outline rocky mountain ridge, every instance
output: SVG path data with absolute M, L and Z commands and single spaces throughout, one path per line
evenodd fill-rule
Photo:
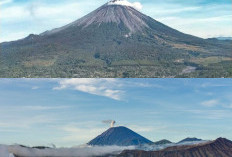
M 230 141 L 224 138 L 218 138 L 217 140 L 205 143 L 190 145 L 188 145 L 169 147 L 159 151 L 150 151 L 130 150 L 126 150 L 124 151 L 119 155 L 117 157 L 163 157 L 231 157 L 232 155 L 232 141 Z

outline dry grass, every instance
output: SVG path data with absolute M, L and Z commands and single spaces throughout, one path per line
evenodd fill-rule
M 190 51 L 196 51 L 207 52 L 207 51 L 199 46 L 196 46 L 184 44 L 172 44 L 170 45 L 174 47 L 172 48 L 181 49 L 182 49 Z
M 47 67 L 52 66 L 55 62 L 55 60 L 34 60 L 32 61 L 26 61 L 24 62 L 24 66 L 29 67 L 39 66 L 42 67 Z
M 213 56 L 215 57 L 200 58 L 195 58 L 191 60 L 193 62 L 199 64 L 206 65 L 206 66 L 210 64 L 218 63 L 224 61 L 232 61 L 232 58 L 226 57 L 221 57 Z

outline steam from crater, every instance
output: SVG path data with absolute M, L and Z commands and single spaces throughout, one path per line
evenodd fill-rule
M 114 127 L 114 126 L 116 122 L 117 121 L 111 120 L 105 120 L 101 122 L 103 122 L 103 123 L 111 125 L 110 126 L 110 127 Z
M 143 6 L 142 5 L 140 2 L 136 2 L 132 3 L 126 0 L 110 0 L 112 1 L 108 2 L 108 5 L 120 5 L 129 6 L 134 8 L 138 10 L 141 10 Z

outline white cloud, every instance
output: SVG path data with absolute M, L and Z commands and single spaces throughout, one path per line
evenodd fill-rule
M 34 86 L 33 85 L 32 90 L 36 90 L 40 88 L 38 86 Z
M 110 5 L 120 5 L 129 6 L 134 8 L 138 10 L 141 10 L 143 6 L 142 5 L 140 2 L 136 2 L 132 3 L 126 0 L 117 0 L 119 1 L 112 2 L 112 1 L 107 4 Z
M 42 3 L 36 2 L 38 3 L 32 2 L 30 3 L 25 3 L 21 5 L 10 5 L 12 6 L 2 8 L 1 11 L 0 18 L 8 21 L 12 19 L 12 20 L 16 21 L 20 21 L 25 20 L 26 17 L 27 19 L 27 20 L 31 18 L 36 18 L 36 20 L 41 19 L 47 20 L 49 19 L 50 20 L 55 17 L 57 19 L 64 19 L 71 16 L 72 18 L 74 14 L 76 17 L 77 18 L 84 14 L 82 9 L 81 11 L 81 5 L 85 5 L 84 4 L 75 2 L 71 3 L 65 3 L 62 5 L 56 4 L 58 5 L 52 4 L 54 5 L 49 5 Z
M 78 2 L 74 1 L 67 1 L 60 3 L 54 3 L 46 4 L 45 2 L 41 1 L 36 2 L 28 1 L 23 3 L 17 4 L 18 3 L 13 3 L 8 6 L 1 7 L 0 19 L 1 23 L 0 24 L 1 30 L 1 35 L 0 42 L 12 41 L 24 38 L 30 34 L 39 34 L 45 31 L 63 26 L 69 23 L 78 19 L 83 16 L 87 13 L 95 9 L 97 4 L 96 3 L 92 3 L 88 1 L 82 1 Z M 82 7 L 87 6 L 89 7 Z
M 126 149 L 127 150 L 135 149 L 135 147 L 133 146 L 126 147 L 114 146 L 93 146 L 95 147 L 87 146 L 82 146 L 70 148 L 49 149 L 44 149 L 42 150 L 30 148 L 21 147 L 21 146 L 14 145 L 12 146 L 8 146 L 8 151 L 19 156 L 31 156 L 42 157 L 46 156 L 55 157 L 74 156 L 88 157 L 97 156 L 103 156 L 109 154 L 118 154 L 122 152 L 122 151 Z M 6 151 L 7 146 L 3 147 L 4 146 L 0 147 L 0 150 L 3 150 L 4 154 L 7 154 Z
M 213 107 L 217 105 L 218 105 L 219 101 L 215 99 L 210 100 L 204 101 L 201 103 L 203 106 L 209 107 Z
M 71 89 L 83 92 L 100 96 L 104 96 L 115 100 L 121 100 L 123 95 L 124 91 L 117 89 L 121 86 L 119 81 L 115 79 L 87 79 L 81 78 L 83 79 L 68 79 L 60 80 L 59 82 L 59 86 L 52 88 L 55 90 Z
M 0 6 L 6 4 L 10 3 L 14 0 L 1 0 L 0 2 Z

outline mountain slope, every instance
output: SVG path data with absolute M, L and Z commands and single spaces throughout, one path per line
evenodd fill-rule
M 66 29 L 70 27 L 79 26 L 83 26 L 81 27 L 85 28 L 93 24 L 101 25 L 103 23 L 115 23 L 119 26 L 122 22 L 131 32 L 142 31 L 143 28 L 148 27 L 148 26 L 143 19 L 147 18 L 146 16 L 142 14 L 138 14 L 138 11 L 131 7 L 118 5 L 110 6 L 112 5 L 105 4 L 96 10 L 87 15 L 80 19 L 70 24 L 63 27 L 46 32 L 41 35 L 45 35 L 52 34 Z
M 112 128 L 111 128 L 106 131 L 92 140 L 87 144 L 92 145 L 101 145 L 99 146 L 106 145 L 112 145 L 125 146 L 138 145 L 145 144 L 149 144 L 153 143 L 149 140 L 145 138 L 131 130 L 125 127 L 114 127 Z
M 128 151 L 124 151 L 117 157 L 148 157 L 146 156 L 153 157 L 231 157 L 232 155 L 232 142 L 226 139 L 220 138 L 216 140 L 211 142 L 201 144 L 186 146 L 177 146 L 171 147 L 158 151 L 150 151 L 150 152 L 135 150 Z
M 105 4 L 91 13 L 76 21 L 63 27 L 47 31 L 39 35 L 30 35 L 24 39 L 12 42 L 4 43 L 0 44 L 0 76 L 3 77 L 191 77 L 227 77 L 232 76 L 232 71 L 227 67 L 230 67 L 232 58 L 231 54 L 232 50 L 231 41 L 224 41 L 206 40 L 182 33 L 163 24 L 140 12 L 132 7 L 123 5 L 108 5 L 117 1 L 113 1 Z M 188 70 L 189 68 L 194 70 Z

